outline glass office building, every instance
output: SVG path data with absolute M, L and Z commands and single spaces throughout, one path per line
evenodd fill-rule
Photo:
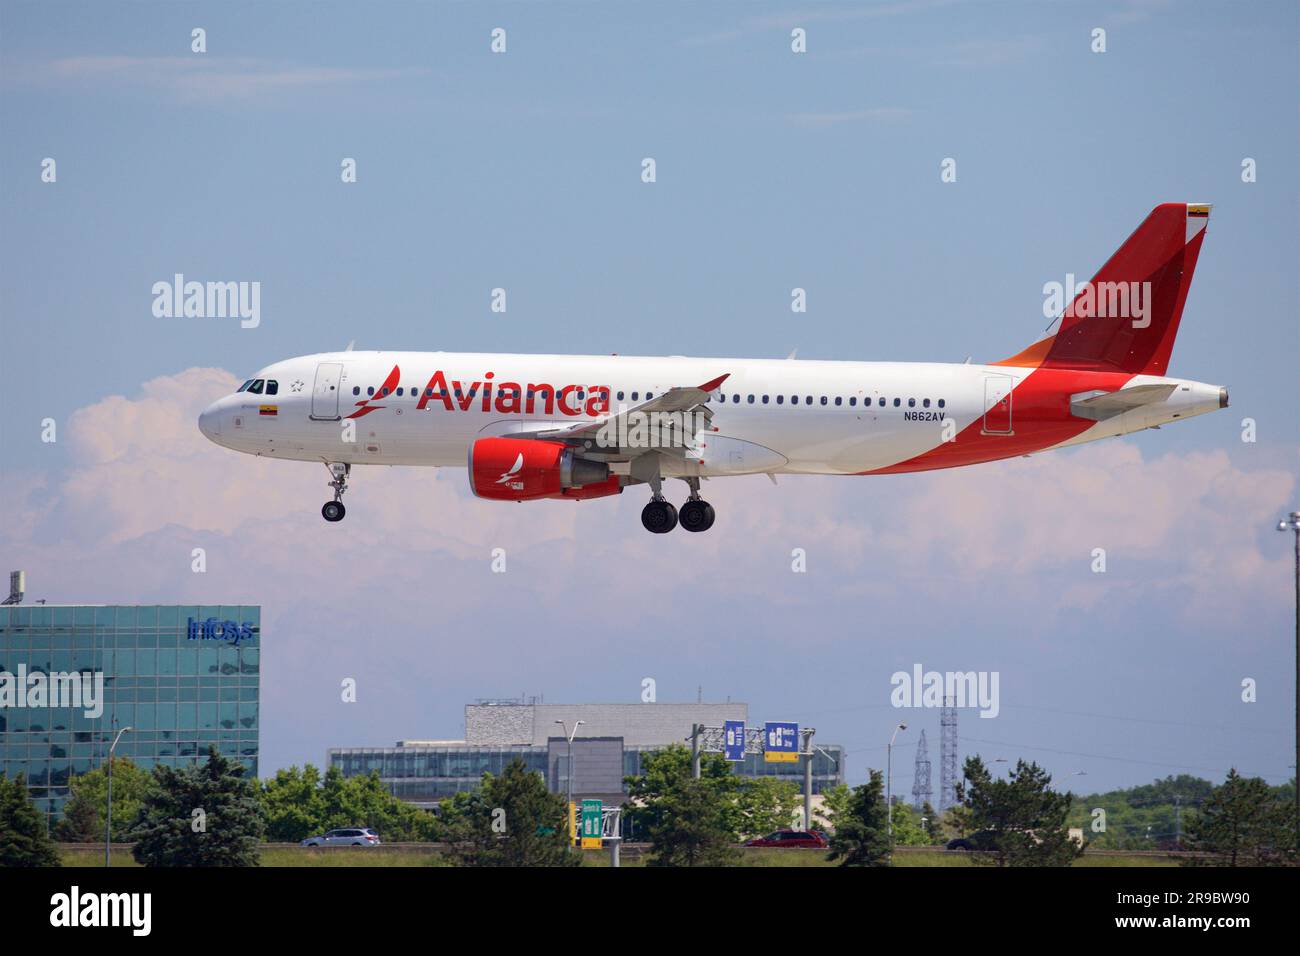
M 567 761 L 563 738 L 558 738 L 548 746 L 511 745 L 481 746 L 450 742 L 440 745 L 415 745 L 363 748 L 332 748 L 327 753 L 328 765 L 338 768 L 346 778 L 376 771 L 393 796 L 428 809 L 459 792 L 476 790 L 485 771 L 498 776 L 513 759 L 520 758 L 528 769 L 543 774 L 552 792 L 563 793 L 567 787 Z M 843 750 L 838 744 L 819 745 L 812 756 L 813 794 L 817 794 L 844 781 Z M 770 776 L 793 781 L 802 789 L 804 768 L 800 762 L 766 762 L 763 754 L 750 754 L 743 761 L 732 764 L 734 774 L 749 778 Z M 644 755 L 662 749 L 664 745 L 628 745 L 618 738 L 598 738 L 603 741 L 615 740 L 621 752 L 621 771 L 598 786 L 601 793 L 627 792 L 621 778 L 641 774 Z M 580 736 L 574 740 L 575 786 L 582 791 L 591 781 L 583 772 L 583 751 L 594 741 Z
M 527 769 L 546 775 L 548 768 L 548 752 L 546 747 L 520 746 L 487 747 L 449 744 L 445 746 L 404 746 L 384 748 L 336 748 L 328 751 L 328 765 L 339 769 L 345 777 L 364 776 L 375 770 L 393 795 L 407 802 L 429 808 L 459 792 L 478 790 L 483 772 L 489 772 L 498 777 L 515 758 L 521 759 Z
M 115 752 L 148 769 L 161 764 L 176 767 L 202 759 L 211 744 L 256 776 L 259 744 L 260 607 L 244 605 L 212 606 L 168 605 L 21 605 L 0 607 L 0 771 L 10 778 L 23 773 L 34 801 L 52 827 L 68 798 L 70 777 L 102 766 L 115 733 L 128 726 Z

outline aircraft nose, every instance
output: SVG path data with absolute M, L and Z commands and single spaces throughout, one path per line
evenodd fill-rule
M 198 419 L 199 430 L 211 441 L 219 443 L 220 432 L 219 403 L 213 403 L 202 412 Z

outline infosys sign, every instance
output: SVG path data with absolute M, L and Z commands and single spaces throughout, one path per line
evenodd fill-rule
M 255 639 L 259 632 L 259 626 L 247 622 L 221 621 L 215 618 L 200 620 L 189 618 L 187 631 L 189 640 L 222 641 L 238 646 L 242 641 Z

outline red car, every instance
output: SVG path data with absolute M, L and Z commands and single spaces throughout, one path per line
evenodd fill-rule
M 778 830 L 763 837 L 752 839 L 746 842 L 744 846 L 759 847 L 799 848 L 828 849 L 828 841 L 820 832 L 812 831 Z

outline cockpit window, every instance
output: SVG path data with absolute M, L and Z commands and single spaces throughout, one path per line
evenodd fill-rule
M 237 393 L 246 391 L 252 385 L 254 380 L 246 380 L 240 387 L 237 391 Z
M 254 394 L 262 394 L 264 385 L 264 380 L 258 379 L 253 382 L 248 388 L 248 392 Z
M 276 395 L 278 392 L 278 380 L 267 380 L 266 384 L 265 393 L 267 395 Z

